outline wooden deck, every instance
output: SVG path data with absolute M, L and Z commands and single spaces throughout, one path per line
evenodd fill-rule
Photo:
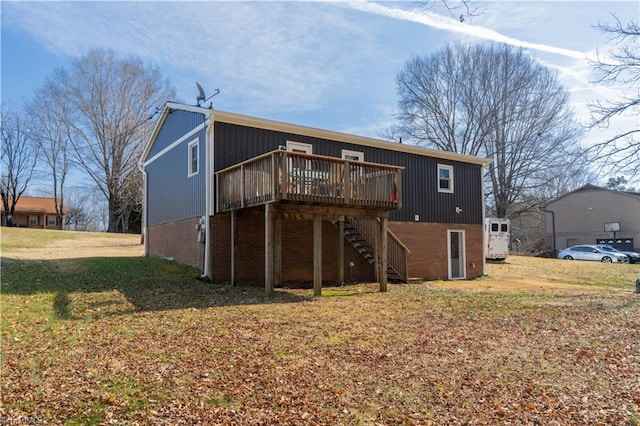
M 217 211 L 221 212 L 275 202 L 287 202 L 387 210 L 401 208 L 401 167 L 372 163 L 344 160 L 331 157 L 290 152 L 283 150 L 276 150 L 225 169 L 216 173 L 217 195 Z
M 232 254 L 231 275 L 233 284 L 237 266 L 235 224 L 237 210 L 264 205 L 265 215 L 265 292 L 270 295 L 281 276 L 281 219 L 284 217 L 313 220 L 314 276 L 314 295 L 320 295 L 322 284 L 322 221 L 336 221 L 342 238 L 337 249 L 338 281 L 342 281 L 344 276 L 344 217 L 371 217 L 364 228 L 375 253 L 374 269 L 382 291 L 387 291 L 388 252 L 391 256 L 391 269 L 396 270 L 405 281 L 409 274 L 406 267 L 408 250 L 387 228 L 388 211 L 401 208 L 402 193 L 401 176 L 402 167 L 346 160 L 331 157 L 276 150 L 227 168 L 216 173 L 217 212 L 231 212 L 231 240 Z

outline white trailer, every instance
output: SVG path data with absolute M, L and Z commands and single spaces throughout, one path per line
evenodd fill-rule
M 501 218 L 486 218 L 484 227 L 486 250 L 486 259 L 491 260 L 506 260 L 509 251 L 510 233 L 510 220 Z

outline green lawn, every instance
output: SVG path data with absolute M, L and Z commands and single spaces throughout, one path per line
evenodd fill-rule
M 638 425 L 640 417 L 640 295 L 634 294 L 631 276 L 640 275 L 640 265 L 595 265 L 588 275 L 595 283 L 584 287 L 571 272 L 593 266 L 545 259 L 516 258 L 510 265 L 490 265 L 489 276 L 476 281 L 477 288 L 444 288 L 448 283 L 434 282 L 412 285 L 391 285 L 388 293 L 378 293 L 376 283 L 326 288 L 322 298 L 312 298 L 312 289 L 280 289 L 268 300 L 261 286 L 232 287 L 198 280 L 198 271 L 159 259 L 134 257 L 50 260 L 20 260 L 5 256 L 1 263 L 2 395 L 0 414 L 10 421 L 27 418 L 47 424 L 343 424 L 348 425 L 407 424 L 599 424 Z M 529 280 L 538 273 L 546 283 L 562 282 L 561 291 L 518 290 L 519 280 Z M 504 291 L 506 276 L 513 276 L 513 288 Z
M 4 254 L 20 248 L 28 248 L 41 247 L 56 241 L 70 240 L 95 235 L 91 233 L 85 234 L 74 232 L 51 230 L 44 231 L 37 229 L 14 228 L 0 227 L 0 251 Z

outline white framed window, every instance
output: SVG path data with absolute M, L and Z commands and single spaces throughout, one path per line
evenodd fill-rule
M 301 153 L 311 154 L 313 153 L 313 149 L 311 144 L 304 143 L 292 141 L 286 141 L 286 147 L 287 151 Z
M 344 148 L 341 153 L 342 159 L 353 161 L 359 161 L 363 162 L 364 160 L 364 153 L 359 151 L 345 150 Z
M 28 218 L 28 223 L 31 227 L 32 226 L 38 225 L 38 216 L 36 215 L 29 215 Z
M 200 140 L 196 139 L 189 143 L 188 148 L 188 177 L 194 176 L 194 175 L 198 174 L 199 170 L 199 141 Z
M 54 215 L 47 215 L 47 226 L 56 226 L 57 224 L 57 217 Z
M 454 189 L 453 166 L 449 165 L 438 164 L 437 169 L 438 188 L 438 192 L 449 193 L 453 193 Z

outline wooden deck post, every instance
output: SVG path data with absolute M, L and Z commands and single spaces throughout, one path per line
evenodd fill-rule
M 273 212 L 270 204 L 265 204 L 265 292 L 266 296 L 270 296 L 273 294 L 274 284 L 273 280 L 274 276 L 273 270 L 274 264 L 274 229 Z
M 231 240 L 231 248 L 230 252 L 231 256 L 231 285 L 235 286 L 236 275 L 237 249 L 236 231 L 237 229 L 236 221 L 237 211 L 235 210 L 231 210 L 231 226 L 230 224 L 231 232 L 230 236 Z
M 345 160 L 343 164 L 343 174 L 342 179 L 344 187 L 343 200 L 344 204 L 349 204 L 351 197 L 351 180 L 350 161 Z
M 387 292 L 387 217 L 381 217 L 379 223 L 379 235 L 380 245 L 379 249 L 380 257 L 379 283 L 380 287 L 380 292 Z
M 338 276 L 337 283 L 341 285 L 344 284 L 344 215 L 338 219 L 338 263 L 337 261 L 338 269 Z
M 275 220 L 274 233 L 274 284 L 279 285 L 282 281 L 282 217 L 280 214 L 276 214 Z
M 378 230 L 376 230 L 376 225 L 377 221 L 375 216 L 373 222 L 372 230 L 374 242 L 374 264 L 375 280 L 380 282 L 380 253 L 381 241 L 380 234 Z
M 244 164 L 240 164 L 240 197 L 241 207 L 244 208 L 245 206 L 245 198 L 246 200 L 245 191 L 245 175 Z
M 313 217 L 313 241 L 314 263 L 314 296 L 321 296 L 322 288 L 322 215 L 316 212 Z

